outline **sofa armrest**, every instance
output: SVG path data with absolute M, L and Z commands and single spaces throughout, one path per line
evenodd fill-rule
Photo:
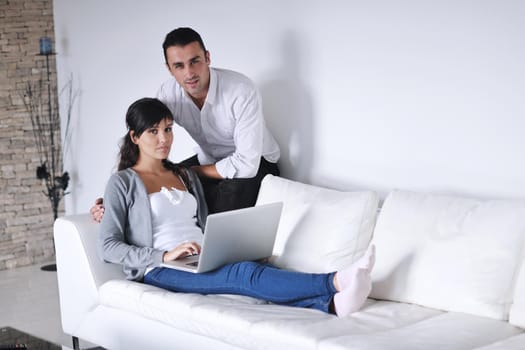
M 121 268 L 117 265 L 106 263 L 98 258 L 96 245 L 98 232 L 98 224 L 92 220 L 88 214 L 60 217 L 54 223 L 54 236 L 56 252 L 57 274 L 63 332 L 74 335 L 77 328 L 82 321 L 84 315 L 98 304 L 98 288 L 105 282 L 111 279 L 123 279 L 124 275 Z

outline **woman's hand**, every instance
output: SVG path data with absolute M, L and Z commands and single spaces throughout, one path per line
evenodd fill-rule
M 93 220 L 99 223 L 100 223 L 104 214 L 103 198 L 97 198 L 93 207 L 90 208 L 90 213 Z
M 201 247 L 198 243 L 194 242 L 187 242 L 181 244 L 172 250 L 167 252 L 163 256 L 163 262 L 166 262 L 176 260 L 180 258 L 193 255 L 200 254 Z

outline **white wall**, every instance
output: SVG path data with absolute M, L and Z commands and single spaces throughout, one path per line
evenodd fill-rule
M 339 189 L 375 189 L 383 195 L 395 188 L 464 194 L 479 197 L 525 197 L 525 102 L 525 2 L 517 0 L 448 0 L 434 1 L 414 0 L 338 1 L 270 0 L 248 1 L 238 0 L 206 1 L 54 0 L 54 8 L 59 84 L 72 72 L 81 91 L 75 114 L 75 134 L 66 169 L 74 175 L 70 195 L 66 197 L 67 213 L 86 212 L 94 199 L 102 194 L 107 178 L 114 169 L 118 140 L 124 133 L 124 115 L 128 104 L 143 96 L 154 96 L 160 83 L 170 76 L 164 66 L 161 45 L 166 33 L 179 26 L 190 26 L 199 31 L 211 53 L 212 65 L 240 71 L 252 78 L 261 90 L 267 122 L 282 147 L 281 167 L 285 177 Z M 192 154 L 193 144 L 183 130 L 177 130 L 172 159 L 179 160 Z

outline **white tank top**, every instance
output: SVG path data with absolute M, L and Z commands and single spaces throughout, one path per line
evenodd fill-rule
M 197 209 L 197 202 L 193 195 L 187 191 L 183 191 L 173 188 L 170 190 L 162 186 L 161 191 L 149 194 L 152 221 L 153 241 L 153 247 L 160 250 L 168 251 L 185 242 L 193 242 L 202 243 L 203 235 L 201 230 L 197 225 L 196 213 Z

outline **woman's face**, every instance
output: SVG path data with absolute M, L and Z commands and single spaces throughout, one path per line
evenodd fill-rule
M 173 121 L 168 119 L 164 119 L 152 127 L 147 129 L 138 137 L 134 135 L 134 130 L 130 131 L 130 135 L 134 143 L 138 145 L 140 154 L 140 159 L 148 158 L 158 160 L 162 160 L 167 158 L 169 154 L 173 140 L 173 135 L 172 131 Z

